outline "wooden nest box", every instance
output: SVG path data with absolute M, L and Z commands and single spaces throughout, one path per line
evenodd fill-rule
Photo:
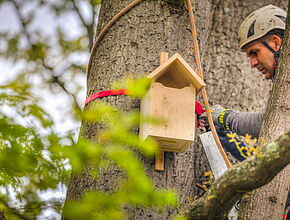
M 204 81 L 197 75 L 181 56 L 177 53 L 168 60 L 168 53 L 161 53 L 160 61 L 161 65 L 146 77 L 152 79 L 151 87 L 146 95 L 141 102 L 141 116 L 158 118 L 164 120 L 164 122 L 160 124 L 140 122 L 140 136 L 141 140 L 144 140 L 148 137 L 152 137 L 158 142 L 159 146 L 162 151 L 177 152 L 184 152 L 194 140 L 195 126 L 195 101 L 196 95 L 205 85 Z

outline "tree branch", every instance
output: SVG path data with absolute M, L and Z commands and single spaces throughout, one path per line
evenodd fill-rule
M 261 147 L 260 156 L 254 155 L 246 160 L 234 166 L 226 172 L 218 179 L 213 184 L 214 192 L 212 188 L 202 197 L 193 203 L 187 215 L 190 219 L 199 220 L 203 219 L 210 220 L 224 220 L 227 216 L 230 210 L 238 200 L 242 198 L 243 195 L 268 183 L 277 175 L 277 173 L 290 163 L 290 128 L 285 133 L 273 142 L 264 147 Z M 215 192 L 216 198 L 214 195 Z
M 8 203 L 4 200 L 1 198 L 0 197 L 0 202 L 3 206 L 7 207 L 5 208 L 11 210 L 9 211 L 13 213 L 13 215 L 17 216 L 19 219 L 24 220 L 28 220 L 30 219 L 26 217 L 22 214 L 16 209 L 12 207 L 10 207 Z M 6 217 L 2 218 L 3 220 L 7 218 L 4 218 Z M 4 216 L 4 212 L 3 210 L 3 214 Z
M 53 67 L 50 66 L 45 63 L 45 61 L 43 61 L 43 67 L 47 69 L 50 73 L 52 78 L 50 82 L 58 84 L 60 88 L 62 88 L 65 93 L 73 98 L 74 102 L 74 105 L 77 110 L 81 112 L 81 108 L 78 104 L 77 100 L 74 94 L 71 93 L 65 88 L 64 83 L 59 80 L 59 74 L 56 74 Z M 25 36 L 26 37 L 30 47 L 32 47 L 33 43 L 32 44 L 31 38 L 27 30 L 26 25 L 24 21 L 24 19 L 21 13 L 20 8 L 16 1 L 14 0 L 10 0 L 14 6 L 16 10 L 16 12 L 22 26 L 23 31 Z M 84 25 L 85 25 L 87 29 L 87 31 L 89 27 L 88 26 L 83 19 L 76 5 L 74 0 L 73 0 L 74 6 L 80 17 Z
M 93 19 L 91 23 L 92 24 L 87 24 L 84 19 L 80 12 L 79 8 L 77 7 L 76 2 L 75 0 L 72 0 L 72 2 L 74 6 L 74 8 L 78 15 L 82 23 L 85 27 L 87 31 L 89 39 L 89 51 L 92 48 L 93 44 L 93 36 L 94 38 L 93 27 L 94 21 Z M 94 19 L 94 15 L 93 18 Z
M 24 21 L 24 19 L 21 13 L 19 5 L 14 1 L 16 0 L 10 0 L 14 6 L 16 10 L 17 15 L 21 24 L 24 34 L 25 35 L 30 46 L 31 48 L 32 44 L 31 38 L 27 30 L 26 25 Z
M 82 110 L 81 106 L 78 105 L 80 104 L 78 104 L 76 96 L 72 93 L 67 90 L 64 84 L 64 82 L 61 82 L 58 76 L 52 76 L 52 80 L 49 82 L 54 83 L 55 83 L 61 88 L 62 88 L 65 93 L 73 98 L 74 102 L 73 100 L 74 106 L 78 112 L 82 112 Z

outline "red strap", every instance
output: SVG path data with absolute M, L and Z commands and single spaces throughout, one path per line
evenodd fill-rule
M 203 110 L 202 106 L 199 102 L 195 101 L 195 112 L 199 115 L 200 115 L 204 112 L 206 111 L 204 110 Z
M 127 89 L 119 89 L 117 90 L 112 90 L 102 91 L 94 94 L 90 96 L 86 99 L 85 106 L 90 102 L 98 98 L 106 97 L 107 96 L 124 95 L 128 95 L 128 93 Z
M 129 95 L 129 93 L 127 89 L 119 89 L 117 90 L 112 90 L 102 91 L 94 94 L 88 97 L 85 102 L 85 106 L 90 102 L 98 98 L 106 97 L 107 96 L 124 95 Z M 198 115 L 202 115 L 201 114 L 206 111 L 202 109 L 202 105 L 199 102 L 195 101 L 195 111 Z

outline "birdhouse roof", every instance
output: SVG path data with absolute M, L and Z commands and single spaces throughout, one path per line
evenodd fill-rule
M 197 92 L 198 92 L 206 85 L 204 81 L 198 76 L 185 60 L 177 53 L 176 53 L 164 63 L 147 76 L 149 78 L 155 80 L 153 81 L 158 81 L 158 79 L 165 78 L 166 78 L 167 82 L 169 80 L 176 84 L 180 86 L 180 87 L 189 86 L 190 84 L 196 88 Z

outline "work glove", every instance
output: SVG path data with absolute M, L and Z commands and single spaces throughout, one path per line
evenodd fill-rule
M 224 128 L 223 127 L 221 123 L 219 123 L 219 118 L 221 114 L 225 108 L 219 105 L 215 105 L 211 107 L 210 106 L 210 110 L 211 114 L 214 124 L 220 127 L 220 128 Z
M 211 114 L 214 124 L 217 126 L 221 129 L 225 129 L 230 130 L 229 126 L 226 121 L 227 115 L 232 111 L 223 107 L 219 105 L 215 105 L 210 108 L 211 112 Z

